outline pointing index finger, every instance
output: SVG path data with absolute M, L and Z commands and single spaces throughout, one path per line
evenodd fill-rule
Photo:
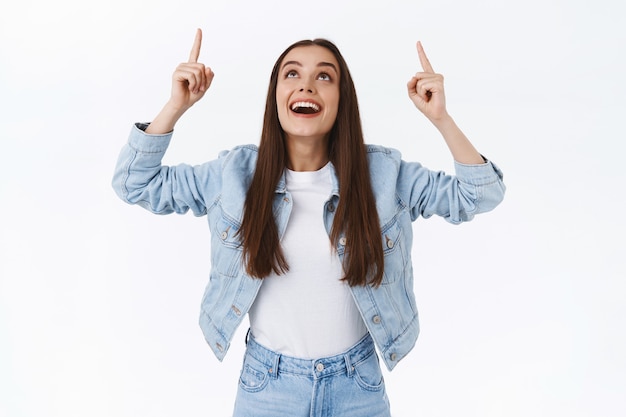
M 416 47 L 417 45 L 417 50 L 420 62 L 421 65 L 425 73 L 426 72 L 433 73 L 435 72 L 426 55 L 422 45 L 420 41 L 418 41 Z
M 194 63 L 198 62 L 198 60 L 200 52 L 202 40 L 202 33 L 201 29 L 198 28 L 196 34 L 193 46 L 190 53 L 189 59 L 188 63 Z

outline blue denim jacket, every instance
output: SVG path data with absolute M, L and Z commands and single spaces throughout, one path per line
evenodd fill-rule
M 197 166 L 179 165 L 170 167 L 162 166 L 161 161 L 171 139 L 171 134 L 149 136 L 142 131 L 147 126 L 139 124 L 132 129 L 128 142 L 121 151 L 114 174 L 113 187 L 120 198 L 129 203 L 139 205 L 157 214 L 184 213 L 190 210 L 197 216 L 207 215 L 211 236 L 211 272 L 201 305 L 200 326 L 208 343 L 219 360 L 223 359 L 229 348 L 233 335 L 251 306 L 263 281 L 248 277 L 242 265 L 242 250 L 236 235 L 241 223 L 246 193 L 256 166 L 257 147 L 253 145 L 240 146 L 220 154 L 218 159 Z M 456 176 L 428 170 L 419 164 L 402 161 L 399 151 L 369 144 L 367 148 L 372 187 L 381 226 L 381 244 L 384 250 L 384 278 L 380 287 L 360 286 L 351 288 L 358 309 L 380 352 L 389 371 L 413 348 L 419 333 L 418 315 L 414 296 L 411 251 L 413 236 L 411 222 L 420 217 L 441 216 L 453 224 L 471 220 L 475 214 L 491 210 L 502 200 L 505 190 L 501 171 L 491 162 L 478 165 L 455 164 Z M 284 234 L 293 204 L 283 176 L 275 188 L 274 209 L 279 236 Z M 333 190 L 324 207 L 323 221 L 329 234 L 339 196 L 339 184 L 333 167 Z M 345 239 L 340 238 L 336 250 L 343 261 Z

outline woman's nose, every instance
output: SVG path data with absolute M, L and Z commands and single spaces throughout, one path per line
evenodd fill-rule
M 313 80 L 312 80 L 307 77 L 303 77 L 301 80 L 300 92 L 303 92 L 314 93 Z

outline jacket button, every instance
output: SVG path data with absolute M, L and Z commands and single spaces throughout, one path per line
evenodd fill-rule
M 319 372 L 322 372 L 324 369 L 324 365 L 322 363 L 318 363 L 316 366 L 316 370 Z
M 391 361 L 396 361 L 397 357 L 397 354 L 396 353 L 392 353 L 390 356 Z
M 380 324 L 381 320 L 380 316 L 377 315 L 372 318 L 373 323 L 378 324 Z
M 346 239 L 345 237 L 341 237 L 339 240 L 339 244 L 343 246 L 347 245 L 346 244 Z
M 330 203 L 328 205 L 328 211 L 333 212 L 334 212 L 335 208 L 334 204 Z
M 389 249 L 392 249 L 394 246 L 394 241 L 390 239 L 387 239 L 386 244 Z
M 228 234 L 225 230 L 224 232 L 222 232 L 220 236 L 222 240 L 226 240 L 228 236 Z

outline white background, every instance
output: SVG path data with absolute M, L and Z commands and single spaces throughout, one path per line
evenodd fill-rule
M 258 143 L 267 84 L 273 62 L 286 46 L 302 38 L 327 37 L 340 46 L 356 82 L 367 142 L 400 148 L 406 160 L 418 160 L 431 169 L 452 170 L 452 161 L 439 134 L 406 98 L 405 83 L 419 68 L 414 42 L 421 39 L 435 69 L 445 75 L 449 111 L 480 151 L 503 168 L 508 189 L 505 201 L 494 211 L 456 228 L 437 218 L 415 222 L 414 266 L 422 332 L 415 349 L 392 373 L 384 372 L 394 416 L 623 416 L 626 412 L 626 283 L 623 149 L 626 84 L 626 35 L 622 2 L 605 0 L 429 1 L 134 1 L 22 0 L 0 9 L 0 417 L 228 416 L 233 406 L 246 326 L 241 327 L 223 364 L 214 358 L 197 325 L 200 299 L 208 278 L 209 238 L 205 220 L 188 215 L 159 217 L 119 201 L 109 185 L 117 155 L 134 121 L 150 121 L 169 97 L 171 71 L 188 56 L 196 27 L 205 29 L 201 58 L 216 74 L 210 92 L 180 121 L 165 163 L 201 163 L 238 143 Z

